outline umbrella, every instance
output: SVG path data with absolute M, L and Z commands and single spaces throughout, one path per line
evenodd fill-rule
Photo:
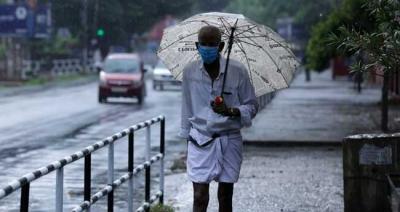
M 194 43 L 198 41 L 198 32 L 203 26 L 210 25 L 218 27 L 222 33 L 222 41 L 226 42 L 227 44 L 222 52 L 223 56 L 229 59 L 229 57 L 240 62 L 246 66 L 252 84 L 255 89 L 256 96 L 260 96 L 264 94 L 288 87 L 299 64 L 295 56 L 290 49 L 284 39 L 268 27 L 258 24 L 240 14 L 220 13 L 214 12 L 210 13 L 204 13 L 193 16 L 183 21 L 178 24 L 165 29 L 163 35 L 157 54 L 172 73 L 175 79 L 181 80 L 183 75 L 183 67 L 194 60 L 200 60 L 200 56 Z

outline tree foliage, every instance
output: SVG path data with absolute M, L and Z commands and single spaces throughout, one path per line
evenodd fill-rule
M 368 0 L 364 7 L 364 9 L 372 19 L 376 21 L 375 27 L 369 30 L 365 30 L 354 27 L 341 26 L 338 33 L 332 35 L 329 41 L 332 41 L 332 45 L 342 52 L 353 55 L 364 54 L 367 58 L 354 67 L 354 71 L 368 71 L 372 67 L 380 66 L 386 71 L 394 71 L 400 64 L 400 3 L 395 0 Z
M 65 38 L 56 36 L 48 40 L 36 39 L 29 43 L 31 49 L 35 49 L 34 50 L 31 54 L 32 59 L 38 60 L 43 58 L 62 59 L 70 57 L 70 55 L 74 53 L 73 51 L 79 51 L 78 48 L 79 44 L 79 40 L 80 39 L 71 37 L 72 38 Z
M 367 14 L 374 27 L 364 28 L 357 26 L 349 26 L 343 25 L 338 28 L 338 31 L 331 35 L 330 40 L 331 44 L 339 50 L 348 54 L 356 56 L 357 61 L 351 68 L 359 73 L 365 72 L 370 70 L 375 71 L 377 67 L 383 69 L 383 79 L 381 105 L 381 130 L 387 133 L 389 116 L 388 109 L 389 84 L 391 73 L 397 71 L 400 64 L 400 3 L 396 0 L 367 0 L 361 9 Z
M 232 0 L 228 7 L 227 6 L 227 11 L 241 13 L 250 18 L 251 18 L 260 23 L 265 24 L 271 27 L 275 27 L 276 21 L 278 18 L 287 17 L 293 17 L 295 23 L 305 26 L 306 32 L 309 32 L 310 27 L 319 21 L 331 11 L 335 6 L 336 0 L 288 0 L 284 1 L 280 0 Z
M 193 4 L 192 0 L 154 0 L 150 1 L 146 0 L 87 0 L 88 8 L 87 12 L 88 16 L 88 30 L 90 37 L 95 35 L 96 28 L 100 27 L 104 29 L 105 35 L 110 42 L 115 43 L 126 42 L 130 35 L 134 33 L 140 34 L 146 31 L 156 22 L 168 15 L 179 17 L 191 11 Z M 74 36 L 79 36 L 84 33 L 82 20 L 83 4 L 83 0 L 53 0 L 52 3 L 55 28 L 66 27 L 70 29 Z
M 308 68 L 316 70 L 322 70 L 326 68 L 330 59 L 338 54 L 337 49 L 333 46 L 329 45 L 329 37 L 331 33 L 340 34 L 339 28 L 342 26 L 349 27 L 365 31 L 370 31 L 374 26 L 374 21 L 362 7 L 365 4 L 366 0 L 344 0 L 340 6 L 329 14 L 327 18 L 314 26 L 312 30 L 311 37 L 306 48 L 307 66 Z
M 201 0 L 197 1 L 193 1 L 193 13 L 202 12 L 221 11 L 222 10 L 232 1 L 230 0 Z

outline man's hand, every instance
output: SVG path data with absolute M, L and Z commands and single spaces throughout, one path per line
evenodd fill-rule
M 221 115 L 225 116 L 229 116 L 229 112 L 228 108 L 225 104 L 224 102 L 223 102 L 219 104 L 217 104 L 213 101 L 211 101 L 211 106 L 214 112 Z
M 211 106 L 214 112 L 216 113 L 224 116 L 239 117 L 241 116 L 240 110 L 236 108 L 230 108 L 225 105 L 225 103 L 217 104 L 216 105 L 214 101 L 211 101 Z

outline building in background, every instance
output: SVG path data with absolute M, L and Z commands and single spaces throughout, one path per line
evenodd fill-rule
M 50 37 L 51 23 L 51 13 L 50 6 L 46 4 L 42 5 L 38 5 L 36 0 L 29 0 L 25 3 L 18 3 L 12 4 L 11 0 L 8 4 L 0 5 L 0 46 L 3 51 L 2 56 L 0 53 L 0 80 L 20 80 L 24 77 L 21 72 L 23 65 L 23 61 L 30 58 L 30 51 L 28 43 L 30 39 L 45 39 Z

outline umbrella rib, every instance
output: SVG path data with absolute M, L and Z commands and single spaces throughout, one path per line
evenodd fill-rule
M 222 25 L 225 29 L 228 33 L 230 31 L 227 26 L 226 24 L 225 26 L 224 19 L 221 17 L 217 18 L 219 19 L 222 24 Z M 228 25 L 230 24 L 228 23 L 227 23 Z
M 213 24 L 217 24 L 219 23 L 215 23 L 211 21 L 197 20 L 188 20 L 190 21 L 185 21 L 181 23 L 180 24 L 180 25 L 184 25 L 194 22 L 198 22 L 205 23 L 206 22 L 209 26 L 211 22 Z
M 252 36 L 236 36 L 236 38 L 258 38 L 262 37 L 269 38 L 269 36 L 265 35 L 256 35 Z
M 274 89 L 275 89 L 269 81 L 270 80 L 268 80 L 261 75 L 258 71 L 254 70 L 253 69 L 254 74 L 255 72 L 257 76 L 262 79 L 265 83 L 269 85 Z M 241 50 L 245 55 L 245 57 L 247 61 L 249 68 L 250 70 L 250 67 L 247 55 L 244 50 L 245 49 L 243 49 L 239 47 Z M 251 77 L 251 81 L 253 82 L 252 74 Z M 253 73 L 251 72 L 253 71 L 249 70 L 250 74 L 251 74 Z M 239 46 L 238 42 L 237 45 Z M 242 45 L 241 42 L 240 45 Z M 244 48 L 243 45 L 242 47 Z
M 171 43 L 164 47 L 159 49 L 158 52 L 160 52 L 168 48 L 178 42 L 183 40 L 184 39 L 193 35 L 197 34 L 199 32 L 196 32 L 192 33 L 180 38 L 177 40 Z
M 270 39 L 278 44 L 283 48 L 289 52 L 292 56 L 294 56 L 291 52 L 289 48 L 288 50 L 288 47 L 284 45 L 280 42 L 279 42 L 275 39 L 273 37 L 269 36 L 266 34 L 254 32 L 253 34 L 256 34 L 251 36 L 239 37 L 240 38 L 250 38 L 254 37 L 252 38 L 262 37 L 266 37 Z M 243 33 L 240 34 L 246 33 L 245 32 L 244 30 Z M 270 33 L 272 33 L 271 31 Z
M 242 30 L 242 28 L 253 26 L 257 25 L 255 24 L 246 24 L 238 26 L 239 29 Z
M 261 47 L 260 49 L 262 49 L 268 56 L 277 68 L 278 70 L 280 69 L 277 63 L 276 62 L 268 52 L 268 51 L 265 50 L 265 49 Z M 286 84 L 287 85 L 289 85 L 288 82 L 285 77 L 282 73 L 280 73 Z M 256 46 L 256 42 L 250 38 L 247 40 L 249 40 L 255 44 Z
M 258 45 L 251 43 L 245 41 L 240 39 L 234 39 L 238 42 L 239 42 L 247 44 L 255 47 L 262 48 L 264 48 L 260 45 Z
M 274 31 L 270 29 L 266 28 L 261 28 L 266 31 L 268 32 L 266 33 L 274 33 Z M 248 24 L 250 25 L 243 25 L 246 26 L 254 26 L 252 29 L 255 27 L 262 27 L 262 25 L 252 24 L 253 25 Z M 250 29 L 243 30 L 245 29 L 240 29 L 237 31 L 243 31 L 241 32 L 245 31 L 247 31 Z M 263 33 L 258 32 L 254 32 L 254 33 L 263 34 Z M 243 28 L 242 26 L 241 28 Z
M 238 29 L 238 31 L 242 31 L 234 36 L 237 36 L 243 34 L 250 31 L 251 30 L 256 27 L 258 26 L 255 25 L 245 30 Z
M 238 43 L 236 43 L 239 48 L 243 53 L 245 57 L 247 65 L 249 70 L 251 82 L 253 85 L 253 78 L 251 69 L 249 60 L 247 54 L 244 50 L 244 48 L 240 42 Z
M 225 28 L 226 31 L 229 32 L 229 30 L 225 24 L 223 18 L 221 17 L 218 18 L 222 24 L 223 28 Z M 224 54 L 226 54 L 228 50 L 228 48 L 226 48 L 224 52 Z M 223 34 L 226 34 L 228 38 L 230 36 L 228 35 L 222 30 Z
M 269 37 L 272 41 L 276 42 L 276 43 L 287 51 L 291 56 L 296 57 L 291 51 L 289 47 L 285 45 L 284 45 L 280 42 L 279 42 L 271 36 L 266 35 L 268 36 L 265 37 Z M 264 34 L 255 32 L 254 34 L 256 34 L 258 36 L 265 36 Z M 269 32 L 273 34 L 274 33 L 273 31 Z M 244 38 L 251 38 L 251 36 L 247 37 Z

